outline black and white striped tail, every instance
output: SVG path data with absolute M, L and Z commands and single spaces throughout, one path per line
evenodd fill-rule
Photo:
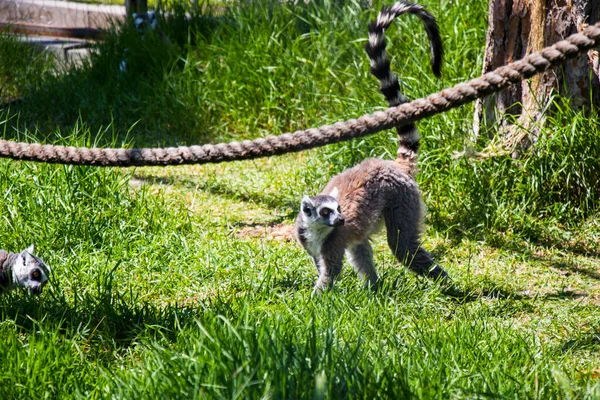
M 376 20 L 369 24 L 369 37 L 366 50 L 370 60 L 370 69 L 372 73 L 380 82 L 380 90 L 385 97 L 390 108 L 407 102 L 407 98 L 401 93 L 397 76 L 391 71 L 390 62 L 387 56 L 386 48 L 385 31 L 397 16 L 407 13 L 413 14 L 420 18 L 424 25 L 430 42 L 430 60 L 433 72 L 438 77 L 440 76 L 443 56 L 443 47 L 437 23 L 434 17 L 422 6 L 405 1 L 399 1 L 393 5 L 383 7 Z M 400 141 L 398 153 L 398 158 L 412 162 L 416 161 L 419 145 L 420 135 L 418 130 L 414 124 L 409 124 L 397 129 Z

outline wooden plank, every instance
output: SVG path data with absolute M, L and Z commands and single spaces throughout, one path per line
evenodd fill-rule
M 18 23 L 14 23 L 0 22 L 0 31 L 2 31 L 14 34 L 19 34 L 39 36 L 50 36 L 89 40 L 102 40 L 105 33 L 103 30 L 95 28 L 80 27 L 76 28 L 51 26 L 39 24 L 26 23 L 22 22 Z

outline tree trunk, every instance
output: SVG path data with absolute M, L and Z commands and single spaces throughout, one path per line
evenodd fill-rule
M 590 100 L 597 104 L 600 100 L 600 87 L 597 52 L 591 52 L 578 58 L 569 60 L 566 64 L 552 69 L 477 102 L 475 107 L 474 130 L 475 138 L 478 136 L 481 128 L 495 124 L 501 127 L 513 148 L 516 144 L 527 147 L 534 143 L 537 136 L 535 128 L 541 120 L 551 94 L 557 92 L 570 98 L 572 107 L 577 108 L 590 104 Z M 483 69 L 484 73 L 535 52 L 581 30 L 586 26 L 600 21 L 600 0 L 489 0 L 489 24 Z M 517 120 L 516 126 L 510 125 Z M 591 76 L 592 68 L 595 74 Z
M 130 16 L 134 13 L 147 13 L 148 11 L 148 0 L 125 0 L 126 15 Z

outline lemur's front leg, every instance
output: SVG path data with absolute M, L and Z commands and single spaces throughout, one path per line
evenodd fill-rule
M 342 270 L 344 254 L 344 243 L 341 237 L 333 233 L 326 239 L 321 248 L 320 256 L 317 261 L 317 268 L 319 276 L 313 290 L 313 295 L 321 292 L 325 289 L 333 287 L 335 280 Z

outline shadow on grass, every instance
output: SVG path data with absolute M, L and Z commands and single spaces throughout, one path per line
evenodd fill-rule
M 594 331 L 593 330 L 590 332 L 585 332 L 580 334 L 579 337 L 574 338 L 567 341 L 561 346 L 561 351 L 564 353 L 572 351 L 598 351 L 600 348 L 600 333 L 598 330 Z
M 139 336 L 148 332 L 150 327 L 172 340 L 176 339 L 177 332 L 176 327 L 186 325 L 201 315 L 201 311 L 197 308 L 170 305 L 160 308 L 145 304 L 141 305 L 134 302 L 126 301 L 118 295 L 106 293 L 98 297 L 86 296 L 81 300 L 69 301 L 60 293 L 45 293 L 38 297 L 33 297 L 21 292 L 12 293 L 0 299 L 0 314 L 3 319 L 12 319 L 24 332 L 36 328 L 36 324 L 42 322 L 50 326 L 55 326 L 65 331 L 72 331 L 81 329 L 85 327 L 120 347 L 127 347 Z
M 184 328 L 201 320 L 221 315 L 227 318 L 237 318 L 239 308 L 246 303 L 255 303 L 266 296 L 270 297 L 275 293 L 285 294 L 291 291 L 296 292 L 311 285 L 303 275 L 294 273 L 281 275 L 273 269 L 267 269 L 259 282 L 247 283 L 232 292 L 224 292 L 218 291 L 208 299 L 192 305 L 169 304 L 162 306 L 156 306 L 140 300 L 128 292 L 120 293 L 113 286 L 113 269 L 99 276 L 93 284 L 97 289 L 70 295 L 66 295 L 59 282 L 54 281 L 40 296 L 32 296 L 21 290 L 17 290 L 0 295 L 0 323 L 7 319 L 13 320 L 22 331 L 27 332 L 38 329 L 40 325 L 49 329 L 54 327 L 63 332 L 83 331 L 92 332 L 93 336 L 103 338 L 104 343 L 113 344 L 120 348 L 126 348 L 141 337 L 158 336 L 174 341 Z
M 52 69 L 45 71 L 29 71 L 27 84 L 21 90 L 23 98 L 0 106 L 0 116 L 7 120 L 3 137 L 10 140 L 23 140 L 24 131 L 28 140 L 46 143 L 60 142 L 64 133 L 72 130 L 79 120 L 84 120 L 93 136 L 111 126 L 114 132 L 112 137 L 93 137 L 91 141 L 97 146 L 120 146 L 126 144 L 136 147 L 174 146 L 210 142 L 211 127 L 221 118 L 217 111 L 207 111 L 193 104 L 194 97 L 182 101 L 181 96 L 193 95 L 174 91 L 172 75 L 182 71 L 188 45 L 201 35 L 206 40 L 223 24 L 231 25 L 231 21 L 194 13 L 188 18 L 183 9 L 172 10 L 168 21 L 161 20 L 160 26 L 174 45 L 169 47 L 157 34 L 150 32 L 141 35 L 131 26 L 114 26 L 104 41 L 95 45 L 90 57 L 82 66 L 69 68 L 66 73 L 57 73 Z M 125 72 L 119 68 L 124 60 L 127 66 Z
M 592 279 L 600 281 L 600 273 L 596 270 L 590 268 L 585 268 L 580 266 L 575 262 L 570 262 L 555 260 L 553 260 L 549 257 L 545 257 L 533 256 L 536 258 L 542 260 L 546 263 L 552 267 L 564 271 L 567 275 L 572 273 L 582 275 Z
M 483 299 L 498 299 L 525 300 L 531 298 L 520 293 L 497 286 L 488 281 L 485 286 L 474 288 L 462 288 L 452 281 L 444 284 L 422 277 L 415 277 L 409 279 L 418 279 L 419 283 L 414 288 L 415 291 L 426 291 L 428 286 L 436 285 L 440 287 L 440 294 L 450 300 L 459 304 L 463 304 L 482 300 Z M 382 282 L 382 286 L 377 293 L 392 294 L 403 291 L 407 286 L 407 278 L 400 276 L 393 277 L 389 276 L 383 272 L 381 276 Z
M 586 293 L 581 291 L 567 290 L 562 290 L 544 295 L 544 298 L 550 300 L 576 300 L 588 297 L 589 295 Z
M 600 259 L 600 246 L 596 243 L 592 241 L 588 243 L 579 241 L 577 242 L 568 243 L 563 240 L 553 239 L 543 239 L 540 244 L 545 247 L 569 252 L 570 253 L 587 257 Z
M 600 272 L 587 268 L 580 267 L 576 262 L 559 260 L 551 256 L 543 256 L 532 253 L 532 245 L 546 250 L 550 253 L 556 250 L 600 261 L 600 249 L 595 242 L 593 237 L 587 241 L 585 237 L 570 241 L 565 240 L 540 228 L 535 228 L 535 232 L 521 232 L 519 226 L 513 226 L 515 233 L 507 234 L 490 227 L 483 226 L 481 222 L 485 217 L 478 218 L 475 212 L 467 215 L 456 216 L 450 220 L 444 220 L 434 217 L 428 224 L 438 231 L 447 232 L 450 239 L 450 246 L 458 246 L 465 239 L 474 242 L 483 242 L 490 247 L 529 257 L 533 261 L 541 261 L 557 269 L 570 273 L 580 274 L 596 280 L 600 280 Z M 448 246 L 438 245 L 434 252 L 435 256 L 442 255 L 446 252 Z
M 119 263 L 109 271 L 102 273 L 92 285 L 96 287 L 96 291 L 86 291 L 80 294 L 74 292 L 71 299 L 67 298 L 58 281 L 51 281 L 51 290 L 46 289 L 40 296 L 31 296 L 20 290 L 16 290 L 0 298 L 0 315 L 2 319 L 13 319 L 20 328 L 26 331 L 36 328 L 37 322 L 43 322 L 67 332 L 88 328 L 103 338 L 108 338 L 119 347 L 127 347 L 140 336 L 152 331 L 175 341 L 180 327 L 192 322 L 203 314 L 202 303 L 195 307 L 172 305 L 157 307 L 140 301 L 131 295 L 127 296 L 116 291 L 113 286 L 113 274 Z
M 240 191 L 233 186 L 228 185 L 213 181 L 201 180 L 195 180 L 191 177 L 171 179 L 153 175 L 146 175 L 142 176 L 134 174 L 133 178 L 143 183 L 163 186 L 176 185 L 184 187 L 193 190 L 201 190 L 211 194 L 223 197 L 229 199 L 242 201 L 260 205 L 278 212 L 287 211 L 286 215 L 282 215 L 268 223 L 273 224 L 280 223 L 287 219 L 290 219 L 296 216 L 296 204 L 286 200 L 284 200 L 272 195 L 266 195 L 254 192 Z
M 550 253 L 554 250 L 558 250 L 570 253 L 572 255 L 578 255 L 594 259 L 600 260 L 600 253 L 596 250 L 582 251 L 580 244 L 569 245 L 559 241 L 556 242 L 552 241 L 536 242 L 535 244 L 547 250 L 550 254 L 546 255 L 542 255 L 531 252 L 529 248 L 514 240 L 503 240 L 499 243 L 495 243 L 494 247 L 500 248 L 506 250 L 519 254 L 525 254 L 533 260 L 540 262 L 569 274 L 578 274 L 594 280 L 600 280 L 600 271 L 591 267 L 583 267 L 570 257 L 566 257 L 560 258 Z
M 464 304 L 481 300 L 482 298 L 493 299 L 525 300 L 530 298 L 519 293 L 500 288 L 484 288 L 467 290 L 459 288 L 454 285 L 450 285 L 450 286 L 442 288 L 442 293 L 452 300 L 460 304 Z

